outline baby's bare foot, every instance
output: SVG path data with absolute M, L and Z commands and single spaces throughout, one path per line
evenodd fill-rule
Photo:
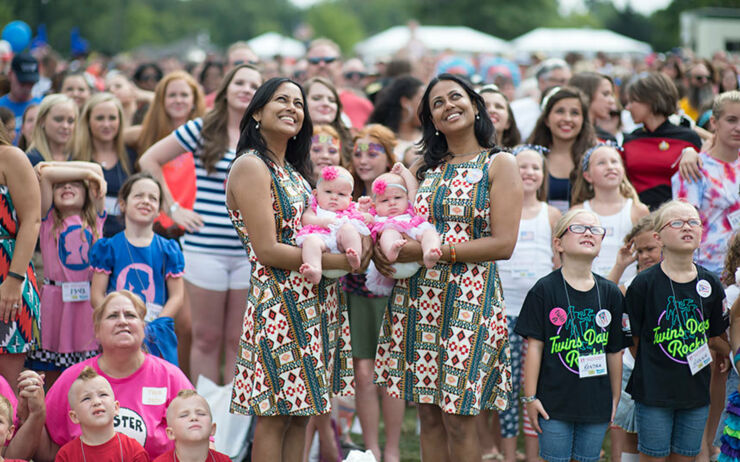
M 387 257 L 390 262 L 395 262 L 397 259 L 401 249 L 407 240 L 403 239 L 400 239 L 392 243 L 388 256 Z
M 354 249 L 350 248 L 345 251 L 346 256 L 350 265 L 353 270 L 358 270 L 361 264 L 360 257 L 358 252 Z
M 303 263 L 299 269 L 299 272 L 308 280 L 313 284 L 317 284 L 320 282 L 322 275 L 322 271 L 314 266 L 307 263 Z
M 434 267 L 441 257 L 442 256 L 442 252 L 440 248 L 433 248 L 425 252 L 423 256 L 423 261 L 426 267 L 430 268 Z

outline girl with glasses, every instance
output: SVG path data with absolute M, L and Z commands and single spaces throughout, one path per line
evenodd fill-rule
M 607 232 L 601 244 L 601 250 L 593 263 L 593 271 L 602 276 L 607 277 L 617 258 L 618 253 L 623 244 L 623 239 L 640 219 L 649 213 L 648 208 L 640 201 L 634 188 L 627 178 L 620 154 L 614 145 L 600 143 L 586 151 L 577 170 L 573 191 L 573 208 L 582 208 L 596 213 L 602 226 L 606 228 Z M 620 285 L 636 274 L 636 265 L 630 265 L 623 273 L 620 279 Z
M 640 459 L 648 461 L 663 461 L 670 455 L 672 460 L 693 460 L 700 452 L 703 432 L 709 411 L 710 361 L 720 357 L 719 370 L 726 370 L 729 351 L 728 343 L 719 338 L 729 324 L 723 313 L 724 290 L 717 276 L 693 261 L 694 252 L 699 246 L 702 235 L 701 221 L 695 208 L 686 202 L 670 201 L 657 210 L 654 230 L 663 254 L 663 261 L 639 273 L 627 290 L 625 305 L 635 345 L 632 350 L 636 363 L 626 389 L 635 401 L 636 421 Z
M 592 272 L 592 264 L 599 252 L 606 231 L 595 212 L 582 209 L 569 210 L 558 222 L 553 233 L 553 250 L 560 255 L 562 267 L 539 280 L 526 296 L 514 331 L 528 340 L 528 350 L 524 368 L 524 393 L 522 398 L 533 427 L 539 434 L 540 457 L 549 462 L 576 460 L 582 462 L 597 462 L 608 425 L 613 420 L 621 392 L 622 349 L 629 344 L 623 325 L 623 295 L 614 283 Z

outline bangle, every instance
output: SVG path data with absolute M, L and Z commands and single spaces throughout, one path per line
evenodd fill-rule
M 740 349 L 739 347 L 735 354 L 733 358 L 733 364 L 736 364 L 739 360 L 740 362 Z
M 528 404 L 535 401 L 537 399 L 536 395 L 532 395 L 530 396 L 522 396 L 520 399 L 521 403 L 524 404 Z
M 173 202 L 171 206 L 169 208 L 169 214 L 171 215 L 180 208 L 180 206 L 177 202 Z
M 22 275 L 11 271 L 7 271 L 7 276 L 11 277 L 20 281 L 25 281 L 25 276 Z
M 450 252 L 450 263 L 455 264 L 457 261 L 456 252 L 454 244 L 449 244 Z

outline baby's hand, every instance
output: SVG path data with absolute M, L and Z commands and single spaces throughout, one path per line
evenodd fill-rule
M 358 210 L 361 212 L 365 213 L 369 212 L 370 208 L 372 205 L 372 200 L 370 197 L 366 196 L 362 196 L 357 200 Z
M 392 167 L 390 172 L 394 174 L 399 175 L 406 170 L 406 168 L 403 163 L 400 162 L 396 162 Z

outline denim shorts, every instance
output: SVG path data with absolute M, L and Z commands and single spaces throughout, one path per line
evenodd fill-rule
M 547 420 L 541 417 L 537 420 L 543 432 L 539 436 L 539 456 L 547 462 L 568 462 L 572 460 L 580 462 L 597 462 L 600 457 L 600 452 L 609 422 L 597 423 L 585 423 L 567 422 L 553 419 Z
M 691 457 L 698 455 L 701 449 L 702 438 L 709 411 L 709 405 L 691 409 L 676 409 L 648 406 L 636 402 L 636 419 L 638 438 L 638 449 L 640 453 L 653 457 L 666 457 L 673 453 L 684 456 Z

